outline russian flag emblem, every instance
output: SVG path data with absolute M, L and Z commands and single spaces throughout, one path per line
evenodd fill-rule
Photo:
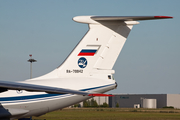
M 89 47 L 82 49 L 78 55 L 79 56 L 94 56 L 94 55 L 97 51 L 98 47 Z

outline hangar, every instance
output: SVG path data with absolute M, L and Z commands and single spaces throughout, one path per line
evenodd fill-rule
M 169 106 L 180 109 L 180 94 L 114 94 L 113 93 L 114 97 L 109 97 L 108 103 L 110 108 L 111 107 L 130 108 L 140 108 L 138 107 L 147 108 L 161 108 Z

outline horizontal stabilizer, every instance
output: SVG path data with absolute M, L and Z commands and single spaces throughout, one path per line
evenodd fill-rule
M 104 21 L 106 22 L 110 21 L 108 22 L 115 21 L 133 21 L 146 20 L 150 20 L 161 19 L 165 19 L 174 18 L 170 16 L 76 16 L 78 17 L 74 17 L 73 20 L 77 22 L 91 24 L 98 24 Z M 136 24 L 138 23 L 133 23 Z
M 91 19 L 99 21 L 100 20 L 114 20 L 129 21 L 144 20 L 160 19 L 174 18 L 170 16 L 92 16 Z

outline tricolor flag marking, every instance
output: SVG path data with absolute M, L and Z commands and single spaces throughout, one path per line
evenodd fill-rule
M 82 49 L 78 55 L 79 56 L 94 56 L 94 54 L 95 54 L 97 50 L 86 49 Z
M 89 47 L 89 46 L 81 50 L 79 54 L 77 55 L 80 56 L 94 56 L 94 54 L 98 51 L 96 50 L 100 47 L 95 46 L 97 47 Z

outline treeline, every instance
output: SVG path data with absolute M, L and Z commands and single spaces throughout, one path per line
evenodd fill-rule
M 83 106 L 80 105 L 82 104 L 76 104 L 72 107 L 83 107 L 87 108 L 94 107 L 109 107 L 109 106 L 105 101 L 102 105 L 98 105 L 96 100 L 93 99 L 89 100 L 83 101 Z
M 97 100 L 92 99 L 90 100 L 83 101 L 83 107 L 109 107 L 109 106 L 105 101 L 102 105 L 98 105 L 96 101 Z

